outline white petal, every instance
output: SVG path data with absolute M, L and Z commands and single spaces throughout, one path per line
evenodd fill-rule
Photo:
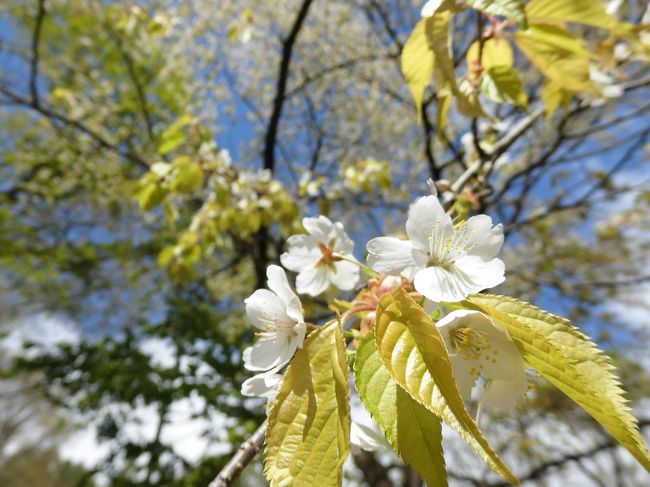
M 466 360 L 459 354 L 453 354 L 452 352 L 449 356 L 452 367 L 453 374 L 457 384 L 460 393 L 464 400 L 470 401 L 472 389 L 476 381 L 477 377 L 469 372 L 474 368 L 474 364 L 470 361 Z
M 430 0 L 421 8 L 421 17 L 430 17 L 434 15 L 440 7 L 444 0 Z
M 359 267 L 354 263 L 346 261 L 339 261 L 334 263 L 334 270 L 328 269 L 330 282 L 340 289 L 346 291 L 352 290 L 356 285 L 359 279 Z
M 503 381 L 496 380 L 489 382 L 486 389 L 481 393 L 480 401 L 492 409 L 502 412 L 509 412 L 516 407 L 526 394 L 528 389 L 528 383 L 525 371 L 523 371 L 512 380 Z
M 492 219 L 487 215 L 476 215 L 467 220 L 463 225 L 466 229 L 466 233 L 469 237 L 468 245 L 474 245 L 467 255 L 477 255 L 485 260 L 489 260 L 497 256 L 503 245 L 504 239 L 503 228 L 501 224 L 492 227 Z
M 334 235 L 335 241 L 334 246 L 334 250 L 342 254 L 352 254 L 354 249 L 354 243 L 345 231 L 343 224 L 340 222 L 334 223 Z
M 296 285 L 297 291 L 301 294 L 307 294 L 312 296 L 316 296 L 324 292 L 329 287 L 328 270 L 327 266 L 322 266 L 320 267 L 314 267 L 305 270 L 299 273 L 296 280 Z
M 270 265 L 267 269 L 267 282 L 269 287 L 280 299 L 285 304 L 286 315 L 290 317 L 292 321 L 301 321 L 303 318 L 301 302 L 296 294 L 292 290 L 288 282 L 285 271 L 280 267 L 276 265 Z
M 287 241 L 288 248 L 287 252 L 283 253 L 280 258 L 282 265 L 286 268 L 293 271 L 298 272 L 315 265 L 322 257 L 322 253 L 318 247 L 316 239 L 309 235 L 293 235 Z
M 297 341 L 273 334 L 259 339 L 253 346 L 245 349 L 243 353 L 244 365 L 248 370 L 257 371 L 276 371 L 283 367 L 291 358 L 295 352 L 297 347 Z
M 312 218 L 303 218 L 303 225 L 309 234 L 319 241 L 327 243 L 332 238 L 330 235 L 333 230 L 333 224 L 328 218 L 320 214 L 318 217 Z
M 393 237 L 380 237 L 370 240 L 367 244 L 367 250 L 369 254 L 367 258 L 368 265 L 374 270 L 380 273 L 398 276 L 405 268 L 417 266 L 416 262 L 413 255 L 413 248 L 411 242 L 407 240 L 403 240 Z
M 429 250 L 430 241 L 433 225 L 447 226 L 452 224 L 451 218 L 446 213 L 437 198 L 433 196 L 426 196 L 418 199 L 410 206 L 406 226 L 406 232 L 414 247 L 418 248 L 425 251 Z
M 286 313 L 286 305 L 277 295 L 270 291 L 265 289 L 258 289 L 250 296 L 244 300 L 247 316 L 251 323 L 256 327 L 263 330 L 267 330 L 275 328 L 276 320 L 287 323 L 292 321 Z
M 432 301 L 440 302 L 444 301 L 453 302 L 464 300 L 470 293 L 477 291 L 471 285 L 472 283 L 464 279 L 460 279 L 454 274 L 441 267 L 434 267 L 422 269 L 415 275 L 414 284 L 416 290 L 421 294 Z
M 496 258 L 486 261 L 479 257 L 469 255 L 456 260 L 451 270 L 456 277 L 460 280 L 468 283 L 467 287 L 470 293 L 476 292 L 496 286 L 502 283 L 505 279 L 504 270 L 505 272 L 505 266 L 502 260 Z
M 611 84 L 613 85 L 603 87 L 602 92 L 603 96 L 607 98 L 617 98 L 622 96 L 624 92 L 624 86 L 617 84 Z
M 293 336 L 288 337 L 295 342 L 295 348 L 302 348 L 306 331 L 306 326 L 304 322 L 300 320 L 293 328 Z M 294 347 L 293 342 L 290 347 Z
M 283 377 L 282 375 L 273 373 L 260 373 L 244 381 L 241 388 L 242 395 L 250 397 L 263 397 L 268 399 L 272 399 L 276 396 Z
M 383 448 L 385 444 L 384 438 L 377 432 L 368 426 L 352 421 L 350 431 L 350 444 L 352 449 L 355 450 L 376 451 Z

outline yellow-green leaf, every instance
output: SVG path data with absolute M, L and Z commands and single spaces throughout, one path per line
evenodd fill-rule
M 621 26 L 616 18 L 606 12 L 605 6 L 603 2 L 599 0 L 533 0 L 526 5 L 526 12 L 529 22 L 540 22 L 542 23 L 552 21 L 581 23 L 608 29 L 614 29 Z
M 374 332 L 370 332 L 362 341 L 357 351 L 355 363 L 356 388 L 363 403 L 384 432 L 388 441 L 395 450 L 426 482 L 429 487 L 443 487 L 447 485 L 447 475 L 443 456 L 441 419 L 417 402 L 399 385 L 395 381 L 377 353 Z
M 472 82 L 468 79 L 464 79 L 458 86 L 459 88 L 456 100 L 456 104 L 459 111 L 463 114 L 469 117 L 477 117 L 486 115 L 481 106 L 477 91 Z
M 517 45 L 533 64 L 548 78 L 564 89 L 570 91 L 584 91 L 591 92 L 596 91 L 589 77 L 589 61 L 590 53 L 584 46 L 583 42 L 572 35 L 567 30 L 557 26 L 547 25 L 531 25 L 529 29 L 517 32 L 515 38 Z
M 465 0 L 465 3 L 471 7 L 479 11 L 490 14 L 504 16 L 512 19 L 524 27 L 526 26 L 526 13 L 524 7 L 524 2 L 521 0 Z
M 453 93 L 457 92 L 455 77 L 454 66 L 451 51 L 451 38 L 449 34 L 451 20 L 453 15 L 451 11 L 443 11 L 425 19 L 425 23 L 426 27 L 425 32 L 428 44 L 433 51 L 435 60 L 433 73 L 436 81 L 436 89 L 437 93 L 445 92 L 449 90 Z
M 188 156 L 183 156 L 176 159 L 173 164 L 173 177 L 170 183 L 170 188 L 174 191 L 181 193 L 190 193 L 202 187 L 204 180 L 204 175 L 200 164 L 193 162 Z
M 636 420 L 631 414 L 619 380 L 613 372 L 614 367 L 609 358 L 592 343 L 587 336 L 565 319 L 541 310 L 530 304 L 509 297 L 483 294 L 471 296 L 466 303 L 469 307 L 485 313 L 505 326 L 527 362 L 538 370 L 543 376 L 575 401 L 608 430 L 615 439 L 631 452 L 646 470 L 650 471 L 650 455 L 639 432 Z
M 514 55 L 513 50 L 508 39 L 502 37 L 500 38 L 489 38 L 483 42 L 482 52 L 478 40 L 471 44 L 466 56 L 467 65 L 470 72 L 480 66 L 483 70 L 487 70 L 495 66 L 512 66 L 514 61 Z M 480 50 L 480 62 L 479 61 L 479 52 Z
M 382 299 L 377 311 L 375 334 L 378 352 L 384 364 L 398 384 L 408 392 L 415 400 L 440 417 L 460 434 L 462 438 L 470 444 L 481 458 L 496 472 L 512 483 L 518 483 L 517 479 L 492 448 L 467 411 L 455 381 L 445 345 L 435 325 L 421 307 L 402 289 L 398 289 Z
M 418 113 L 418 119 L 421 120 L 422 116 L 422 103 L 424 91 L 430 83 L 434 70 L 435 56 L 427 41 L 427 37 L 425 32 L 427 19 L 423 19 L 418 22 L 403 49 L 401 56 L 401 65 L 403 74 L 413 97 Z
M 341 485 L 343 464 L 349 452 L 349 437 L 350 423 L 348 373 L 345 342 L 339 324 L 333 323 L 311 333 L 292 360 L 286 372 L 282 385 L 269 413 L 266 442 L 264 473 L 272 486 L 309 485 L 328 487 Z
M 438 98 L 436 129 L 439 135 L 443 136 L 442 135 L 447 126 L 449 109 L 450 109 L 453 98 L 451 95 L 447 95 Z
M 157 152 L 163 155 L 169 153 L 182 144 L 185 140 L 185 135 L 183 132 L 184 127 L 190 123 L 191 123 L 192 119 L 189 115 L 183 115 L 173 123 L 161 134 L 160 143 Z
M 481 79 L 480 86 L 481 92 L 494 101 L 501 103 L 511 103 L 522 107 L 526 110 L 528 99 L 518 73 L 513 67 L 505 66 L 493 66 L 485 72 Z
M 546 119 L 550 120 L 557 108 L 561 106 L 565 109 L 568 107 L 572 97 L 571 93 L 564 90 L 555 83 L 551 82 L 547 82 L 542 90 L 541 96 L 546 108 Z

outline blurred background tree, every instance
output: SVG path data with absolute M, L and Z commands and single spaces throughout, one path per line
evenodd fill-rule
M 8 337 L 27 337 L 3 367 L 0 401 L 8 401 L 41 426 L 27 427 L 29 440 L 13 440 L 13 453 L 0 455 L 1 485 L 206 485 L 265 415 L 260 402 L 241 398 L 241 351 L 254 337 L 242 311 L 242 300 L 265 282 L 265 266 L 278 260 L 286 238 L 300 229 L 301 217 L 321 213 L 344 222 L 356 239 L 360 259 L 366 238 L 398 230 L 411 198 L 430 191 L 424 181 L 433 177 L 442 192 L 463 176 L 463 184 L 453 187 L 459 210 L 487 212 L 506 227 L 507 293 L 572 318 L 616 357 L 635 404 L 647 404 L 650 393 L 647 370 L 648 238 L 650 191 L 647 162 L 650 71 L 647 32 L 634 44 L 596 27 L 572 24 L 571 31 L 594 47 L 599 56 L 590 61 L 592 94 L 577 96 L 546 89 L 539 70 L 518 53 L 514 61 L 526 88 L 527 108 L 483 102 L 490 117 L 468 118 L 452 110 L 443 118 L 445 101 L 429 86 L 418 108 L 402 75 L 400 55 L 420 15 L 421 1 L 395 0 L 168 1 L 6 0 L 0 7 L 0 320 Z M 648 481 L 584 414 L 541 384 L 517 419 L 498 418 L 486 428 L 524 481 L 540 486 L 565 466 L 580 485 L 642 485 Z M 419 485 L 419 480 L 395 458 L 357 453 L 348 480 L 367 485 Z M 49 424 L 56 415 L 63 430 L 93 429 L 102 451 L 76 454 L 83 467 L 72 466 L 58 455 Z M 462 447 L 450 440 L 447 450 L 450 478 L 459 485 L 498 485 L 486 471 L 476 468 Z M 477 36 L 477 15 L 470 11 L 454 17 L 453 61 L 458 73 L 472 74 L 466 56 Z M 75 339 L 55 346 L 44 337 L 23 333 L 43 311 L 76 323 Z M 648 22 L 645 1 L 609 2 L 612 15 L 636 24 Z M 181 421 L 192 422 L 198 445 L 189 454 L 173 431 Z M 320 300 L 312 298 L 305 309 L 312 318 L 328 313 Z M 243 486 L 262 483 L 257 465 L 240 481 Z M 10 420 L 0 433 L 8 436 L 21 418 L 3 405 Z M 38 465 L 39 476 L 27 477 L 28 465 Z

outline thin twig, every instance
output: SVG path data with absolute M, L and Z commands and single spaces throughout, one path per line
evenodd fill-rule
M 242 443 L 237 452 L 230 460 L 208 487 L 229 487 L 244 469 L 255 457 L 263 447 L 267 426 L 265 421 L 258 428 L 247 440 Z
M 29 83 L 32 102 L 33 106 L 39 106 L 40 102 L 37 84 L 38 80 L 39 47 L 42 27 L 46 12 L 44 0 L 39 0 L 32 40 L 32 55 L 31 62 Z

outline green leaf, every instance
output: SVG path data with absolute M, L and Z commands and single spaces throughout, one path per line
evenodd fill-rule
M 343 465 L 349 453 L 349 435 L 350 425 L 348 371 L 346 359 L 346 346 L 340 326 L 335 322 L 311 333 L 292 360 L 286 372 L 282 385 L 269 413 L 264 472 L 272 487 L 294 485 L 341 486 Z
M 589 70 L 590 52 L 584 47 L 584 43 L 563 28 L 550 25 L 531 25 L 529 29 L 517 32 L 514 37 L 518 46 L 530 61 L 548 78 L 564 89 L 570 91 L 583 91 L 592 92 L 596 91 L 590 79 Z
M 646 470 L 650 471 L 650 455 L 639 432 L 636 420 L 631 414 L 619 380 L 613 372 L 611 361 L 587 336 L 565 319 L 541 310 L 530 304 L 508 297 L 494 295 L 481 294 L 471 296 L 465 304 L 490 316 L 505 326 L 527 362 L 538 370 L 540 374 L 570 397 L 606 428 L 615 439 L 631 452 Z
M 422 103 L 424 91 L 430 83 L 434 70 L 435 57 L 433 51 L 430 49 L 425 32 L 427 19 L 423 19 L 417 23 L 415 27 L 403 49 L 401 56 L 401 66 L 403 74 L 413 97 L 418 113 L 418 119 L 422 121 Z
M 171 180 L 170 187 L 173 191 L 186 194 L 194 192 L 203 186 L 204 178 L 203 171 L 199 163 L 193 162 L 187 155 L 176 159 L 173 164 L 173 179 Z
M 438 135 L 442 137 L 443 133 L 447 126 L 448 122 L 448 115 L 451 104 L 453 97 L 450 95 L 438 97 L 437 115 L 436 122 L 436 128 Z
M 499 38 L 490 38 L 484 41 L 481 51 L 478 40 L 471 44 L 466 55 L 466 59 L 469 71 L 475 70 L 479 65 L 483 70 L 487 70 L 495 66 L 512 66 L 514 62 L 514 54 L 510 42 L 507 38 L 501 37 Z M 479 61 L 479 50 L 480 51 L 480 64 Z
M 607 13 L 603 2 L 598 0 L 533 0 L 526 5 L 526 14 L 530 22 L 540 22 L 542 23 L 551 21 L 580 23 L 608 29 L 615 29 L 622 26 L 616 18 Z
M 465 0 L 465 3 L 476 10 L 489 14 L 499 15 L 513 19 L 515 21 L 525 28 L 527 23 L 526 14 L 524 7 L 524 2 L 521 0 Z
M 556 84 L 552 82 L 547 82 L 542 90 L 541 96 L 546 108 L 546 119 L 550 120 L 557 108 L 561 106 L 565 109 L 567 108 L 572 98 L 572 94 L 564 90 Z
M 375 334 L 378 352 L 384 364 L 398 384 L 408 392 L 412 398 L 440 417 L 460 434 L 462 438 L 470 444 L 481 458 L 497 473 L 512 483 L 518 483 L 516 478 L 491 447 L 467 411 L 455 381 L 445 345 L 435 325 L 420 306 L 402 289 L 398 289 L 382 299 L 377 311 Z
M 395 382 L 387 368 L 383 364 L 376 347 L 374 332 L 370 332 L 362 341 L 358 349 L 355 364 L 356 388 L 363 403 L 384 432 L 388 441 L 406 463 L 410 465 L 426 482 L 429 487 L 447 486 L 447 475 L 445 467 L 442 444 L 442 430 L 440 418 L 411 398 L 409 394 Z
M 422 122 L 423 95 L 426 88 L 431 83 L 431 78 L 435 75 L 437 92 L 439 93 L 449 90 L 454 94 L 458 91 L 456 86 L 453 61 L 451 57 L 451 49 L 449 33 L 450 21 L 453 14 L 449 11 L 445 11 L 423 19 L 417 23 L 402 52 L 401 61 L 402 71 L 413 97 L 418 113 L 418 120 Z
M 466 116 L 471 117 L 486 116 L 486 115 L 481 106 L 477 91 L 473 83 L 468 79 L 463 79 L 459 85 L 459 89 L 456 100 L 457 107 L 460 112 Z
M 157 180 L 148 177 L 146 181 L 144 179 L 140 184 L 139 188 L 136 190 L 135 197 L 143 211 L 148 211 L 160 204 L 167 195 L 170 192 L 162 186 Z
M 526 110 L 528 99 L 518 73 L 513 67 L 505 66 L 493 66 L 486 71 L 481 79 L 480 90 L 488 97 L 494 101 L 501 103 L 511 103 L 522 107 Z
M 426 27 L 425 32 L 428 44 L 433 51 L 435 60 L 433 73 L 436 81 L 436 90 L 438 94 L 443 92 L 450 91 L 455 94 L 458 90 L 456 86 L 454 64 L 451 52 L 451 38 L 449 34 L 451 22 L 453 15 L 451 11 L 443 11 L 425 19 Z
M 182 144 L 185 140 L 185 135 L 183 132 L 183 128 L 190 123 L 191 123 L 192 119 L 189 115 L 183 115 L 166 129 L 161 135 L 160 143 L 158 149 L 158 153 L 162 155 L 168 154 Z

